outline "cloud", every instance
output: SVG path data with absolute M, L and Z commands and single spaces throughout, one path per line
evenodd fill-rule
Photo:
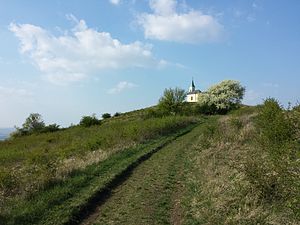
M 64 34 L 56 36 L 41 27 L 30 24 L 19 24 L 11 23 L 9 28 L 20 41 L 20 52 L 30 58 L 34 65 L 43 73 L 45 78 L 50 81 L 57 84 L 64 84 L 70 82 L 75 82 L 86 78 L 89 74 L 94 73 L 100 74 L 104 69 L 117 69 L 124 68 L 155 67 L 159 66 L 159 61 L 154 58 L 151 45 L 147 45 L 137 41 L 132 43 L 126 44 L 122 43 L 118 40 L 113 38 L 110 33 L 97 31 L 96 29 L 88 28 L 84 20 L 78 20 L 72 15 L 66 17 L 76 23 L 73 29 L 65 31 Z
M 111 4 L 115 5 L 119 5 L 121 1 L 119 0 L 109 0 Z
M 145 38 L 151 39 L 155 39 L 165 41 L 170 41 L 182 43 L 190 43 L 194 44 L 201 43 L 218 41 L 222 38 L 224 31 L 224 27 L 220 24 L 216 18 L 211 15 L 205 14 L 200 11 L 190 9 L 186 12 L 177 12 L 177 0 L 150 0 L 149 5 L 153 12 L 154 13 L 146 13 L 140 14 L 137 18 L 137 22 L 143 29 Z M 185 10 L 188 7 L 184 7 Z
M 133 83 L 125 81 L 123 81 L 119 82 L 114 88 L 112 88 L 109 90 L 108 91 L 109 94 L 117 94 L 122 92 L 127 89 L 131 89 L 135 87 L 137 87 L 137 85 Z
M 279 88 L 279 85 L 276 83 L 263 83 L 262 86 L 270 88 Z
M 174 14 L 174 13 L 176 9 L 177 2 L 174 0 L 150 0 L 149 4 L 150 8 L 154 11 L 155 14 L 160 15 L 164 15 L 166 16 Z
M 29 98 L 32 97 L 33 93 L 28 90 L 22 88 L 18 88 L 10 87 L 0 86 L 0 102 L 9 101 L 13 99 L 24 100 Z
M 32 94 L 32 93 L 25 89 L 21 89 L 10 87 L 8 87 L 0 86 L 0 95 L 1 97 L 12 96 L 18 96 L 22 97 L 27 96 L 31 96 Z

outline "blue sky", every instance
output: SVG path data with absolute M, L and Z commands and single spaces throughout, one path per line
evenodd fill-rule
M 239 80 L 247 88 L 244 104 L 258 104 L 265 98 L 270 96 L 278 98 L 283 104 L 290 102 L 295 103 L 299 100 L 300 66 L 300 1 L 296 0 L 235 0 L 231 1 L 199 0 L 82 0 L 64 0 L 42 1 L 35 0 L 19 1 L 12 0 L 8 1 L 0 0 L 0 127 L 20 126 L 31 112 L 41 113 L 46 123 L 57 123 L 64 126 L 79 122 L 81 116 L 95 113 L 99 116 L 106 112 L 112 113 L 128 111 L 156 104 L 164 89 L 170 87 L 188 88 L 193 76 L 198 89 L 205 90 L 211 85 L 226 79 Z

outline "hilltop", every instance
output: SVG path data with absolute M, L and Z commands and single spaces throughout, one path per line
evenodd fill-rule
M 229 81 L 215 86 L 200 97 L 197 103 L 184 102 L 184 91 L 178 88 L 166 89 L 157 106 L 125 113 L 117 113 L 113 116 L 104 113 L 101 120 L 93 116 L 83 116 L 78 125 L 61 129 L 55 124 L 45 125 L 39 114 L 31 114 L 11 138 L 0 143 L 0 221 L 5 224 L 143 224 L 295 224 L 299 221 L 300 177 L 299 165 L 300 113 L 300 106 L 284 109 L 274 98 L 266 99 L 261 106 L 246 106 L 240 104 L 244 90 L 238 83 Z
M 221 224 L 280 224 L 285 223 L 296 224 L 299 219 L 299 194 L 296 161 L 280 155 L 281 168 L 274 164 L 277 159 L 270 155 L 265 147 L 261 147 L 257 134 L 256 118 L 262 113 L 260 107 L 244 107 L 222 116 L 178 116 L 151 118 L 147 117 L 149 109 L 140 110 L 107 120 L 100 125 L 89 127 L 74 127 L 54 133 L 27 136 L 0 143 L 1 175 L 1 220 L 8 224 L 141 224 Z M 283 140 L 293 149 L 293 141 Z M 283 128 L 275 132 L 286 132 Z M 280 127 L 285 126 L 282 121 Z M 283 165 L 289 165 L 288 169 Z

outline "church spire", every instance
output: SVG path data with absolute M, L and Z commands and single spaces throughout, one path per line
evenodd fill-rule
M 193 78 L 192 77 L 192 82 L 190 88 L 189 87 L 189 92 L 191 92 L 195 91 L 195 86 Z

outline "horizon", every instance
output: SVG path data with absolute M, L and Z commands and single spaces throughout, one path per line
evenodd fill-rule
M 22 1 L 13 0 L 8 2 L 0 0 L 0 104 L 0 128 L 20 127 L 30 113 L 39 112 L 47 124 L 56 123 L 64 127 L 78 123 L 81 117 L 95 113 L 98 117 L 105 113 L 125 112 L 155 105 L 165 88 L 180 87 L 187 91 L 193 77 L 197 89 L 205 90 L 212 85 L 228 79 L 237 80 L 247 89 L 243 103 L 247 105 L 256 105 L 261 103 L 264 98 L 273 97 L 279 100 L 281 104 L 286 105 L 290 102 L 295 105 L 299 100 L 300 90 L 297 85 L 300 81 L 299 59 L 300 55 L 300 28 L 297 23 L 300 19 L 300 2 L 295 0 L 290 1 L 250 0 L 221 1 L 171 0 L 149 0 L 139 1 L 131 0 L 75 1 L 65 1 L 61 0 L 42 2 L 36 0 Z

